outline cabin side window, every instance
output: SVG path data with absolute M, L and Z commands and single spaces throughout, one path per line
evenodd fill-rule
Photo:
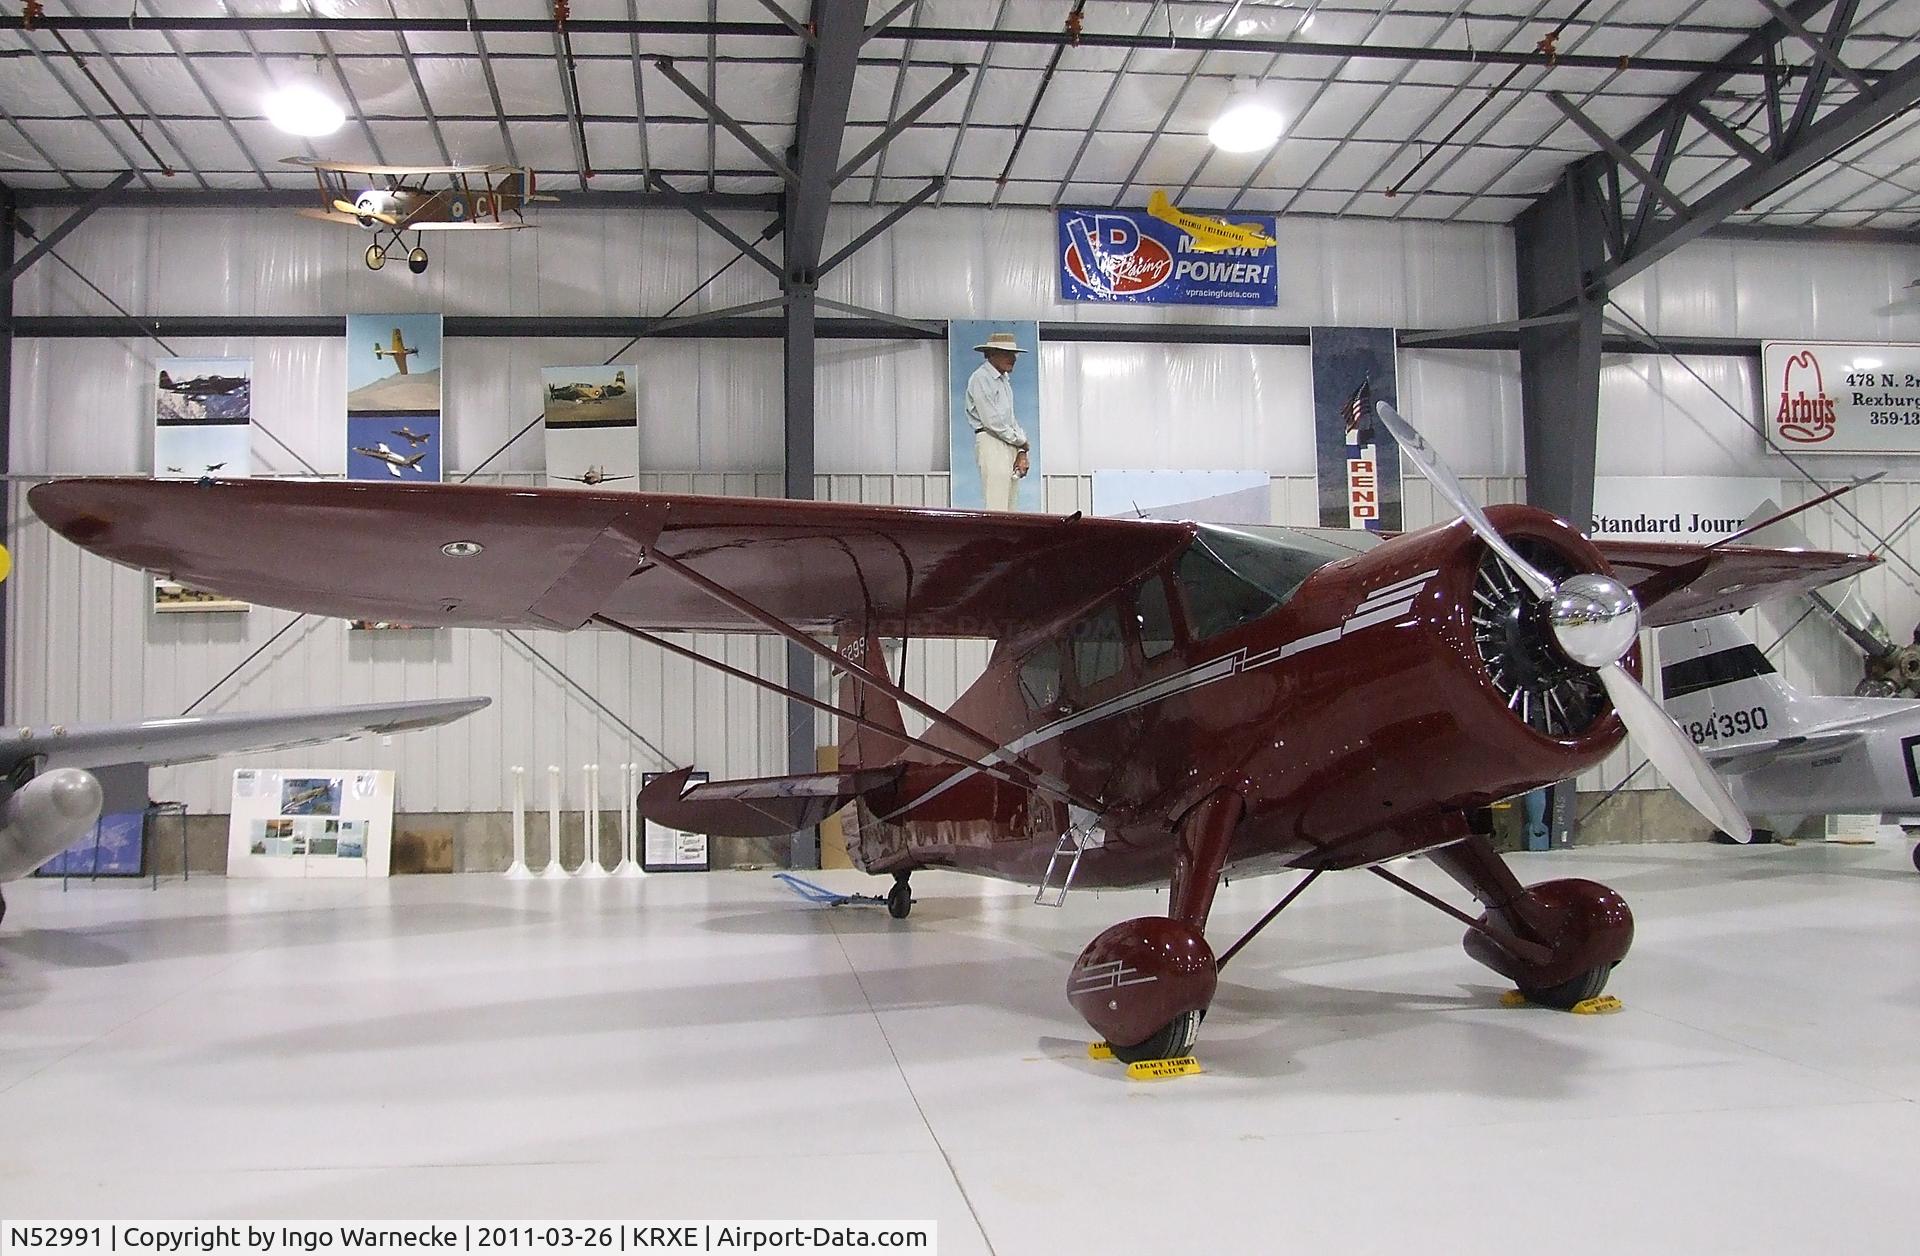
M 1058 703 L 1061 693 L 1061 672 L 1062 654 L 1060 646 L 1054 642 L 1048 642 L 1035 650 L 1022 661 L 1018 674 L 1018 681 L 1022 694 L 1030 708 L 1037 710 L 1051 708 Z
M 1113 604 L 1108 604 L 1073 627 L 1069 634 L 1077 680 L 1082 689 L 1092 688 L 1119 673 L 1124 665 L 1126 648 L 1119 611 Z
M 1171 607 L 1164 578 L 1154 575 L 1137 588 L 1134 601 L 1134 616 L 1143 657 L 1150 661 L 1171 651 L 1176 644 Z

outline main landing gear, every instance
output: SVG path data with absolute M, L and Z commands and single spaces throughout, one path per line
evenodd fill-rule
M 383 245 L 377 235 L 374 242 L 368 245 L 363 255 L 364 262 L 368 269 L 378 271 L 384 266 L 390 254 L 396 253 L 404 246 L 400 233 L 396 231 L 391 233 L 391 239 Z M 405 255 L 409 270 L 415 274 L 423 273 L 429 265 L 429 255 L 421 245 L 416 235 L 416 245 Z
M 1239 797 L 1221 792 L 1194 809 L 1180 822 L 1168 917 L 1146 917 L 1119 923 L 1098 936 L 1079 956 L 1068 981 L 1068 999 L 1122 1062 L 1167 1059 L 1189 1054 L 1216 988 L 1219 971 L 1324 871 L 1312 870 L 1245 935 L 1216 960 L 1203 932 L 1225 856 L 1243 810 Z M 1428 852 L 1428 858 L 1473 895 L 1484 911 L 1474 918 L 1383 867 L 1369 868 L 1374 874 L 1467 924 L 1463 945 L 1470 957 L 1513 982 L 1527 1001 L 1568 1011 L 1598 996 L 1633 942 L 1633 916 L 1624 901 L 1608 887 L 1582 879 L 1561 879 L 1523 887 L 1485 837 L 1467 832 L 1462 822 L 1460 840 Z

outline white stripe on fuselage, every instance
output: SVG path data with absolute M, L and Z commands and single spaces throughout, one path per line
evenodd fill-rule
M 1346 636 L 1410 612 L 1416 597 L 1439 569 L 1432 569 L 1365 594 L 1342 624 L 1254 654 L 1245 647 L 1036 728 L 978 760 L 971 769 L 960 770 L 926 792 L 874 821 L 881 824 L 927 803 L 975 774 L 980 768 L 1009 761 L 1029 749 L 1097 721 L 1130 711 L 1334 642 Z

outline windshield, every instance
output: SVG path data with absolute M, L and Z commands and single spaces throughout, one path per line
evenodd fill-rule
M 1284 528 L 1243 528 L 1200 524 L 1198 537 L 1177 562 L 1175 573 L 1185 591 L 1191 627 L 1195 639 L 1204 639 L 1263 616 L 1283 604 L 1312 573 L 1325 565 L 1368 549 L 1379 540 L 1364 533 L 1324 534 Z

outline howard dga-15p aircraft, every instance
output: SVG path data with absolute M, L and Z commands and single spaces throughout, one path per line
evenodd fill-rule
M 1465 519 L 1384 540 L 1376 534 L 658 494 L 444 485 L 76 479 L 34 487 L 31 506 L 61 534 L 97 554 L 246 601 L 328 615 L 442 625 L 568 629 L 600 624 L 839 714 L 844 738 L 841 771 L 691 785 L 674 773 L 641 793 L 641 811 L 673 827 L 715 834 L 789 834 L 853 803 L 849 852 L 860 868 L 897 878 L 888 906 L 906 916 L 911 872 L 932 866 L 1009 877 L 1051 888 L 1169 884 L 1168 914 L 1123 921 L 1092 940 L 1069 974 L 1068 999 L 1124 1061 L 1184 1055 L 1213 996 L 1220 961 L 1203 933 L 1222 873 L 1366 868 L 1464 920 L 1467 952 L 1541 1002 L 1566 1007 L 1598 993 L 1632 941 L 1632 915 L 1611 889 L 1575 878 L 1522 887 L 1485 836 L 1488 805 L 1597 765 L 1631 730 L 1662 772 L 1725 832 L 1748 834 L 1746 823 L 1695 749 L 1634 680 L 1636 629 L 1734 610 L 1866 569 L 1869 556 L 1590 540 L 1550 513 L 1521 505 L 1479 510 L 1416 432 L 1384 405 L 1379 417 Z M 787 689 L 657 636 L 657 631 L 770 631 L 830 661 L 842 673 L 837 704 Z M 995 638 L 985 674 L 947 711 L 922 701 L 892 679 L 881 639 L 919 636 Z M 1423 852 L 1479 901 L 1478 915 L 1458 910 L 1379 865 Z M 319 540 L 335 558 L 324 571 L 284 559 Z M 902 708 L 929 722 L 923 734 L 907 730 Z

